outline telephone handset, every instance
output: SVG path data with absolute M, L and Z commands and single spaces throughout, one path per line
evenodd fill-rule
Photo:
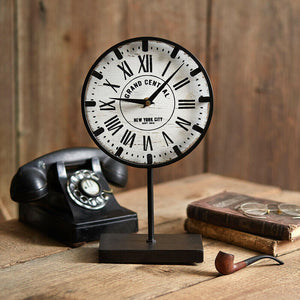
M 69 148 L 50 153 L 40 157 L 20 167 L 12 180 L 10 192 L 13 200 L 19 203 L 19 220 L 37 227 L 62 242 L 76 246 L 82 243 L 99 239 L 100 234 L 104 232 L 136 232 L 138 229 L 137 214 L 119 205 L 114 196 L 107 181 L 115 185 L 123 187 L 127 184 L 127 167 L 111 158 L 97 148 Z

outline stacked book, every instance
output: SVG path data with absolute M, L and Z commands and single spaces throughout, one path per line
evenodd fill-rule
M 296 216 L 299 212 L 297 207 L 295 214 L 287 214 L 280 210 L 280 202 L 266 199 L 257 198 L 245 195 L 234 193 L 224 192 L 213 196 L 193 202 L 187 206 L 187 218 L 185 221 L 185 230 L 190 233 L 199 233 L 206 237 L 218 240 L 271 255 L 277 256 L 291 252 L 300 248 L 300 218 Z M 248 209 L 251 205 L 259 207 L 258 209 Z M 265 207 L 265 211 L 262 210 L 260 206 Z

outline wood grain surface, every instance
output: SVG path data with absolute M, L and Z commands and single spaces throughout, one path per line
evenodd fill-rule
M 292 193 L 292 198 L 289 192 L 285 192 L 276 187 L 271 186 L 267 186 L 212 174 L 203 174 L 155 185 L 154 190 L 154 197 L 155 225 L 160 227 L 154 232 L 167 233 L 170 231 L 169 223 L 172 223 L 172 233 L 178 233 L 183 231 L 186 214 L 186 208 L 188 204 L 201 198 L 207 197 L 225 190 L 271 199 L 275 198 L 279 201 L 286 201 L 290 203 L 295 203 L 299 202 L 299 193 Z M 67 249 L 66 247 L 62 249 L 62 245 L 56 242 L 52 239 L 48 239 L 44 236 L 31 228 L 23 225 L 15 220 L 12 220 L 3 224 L 0 231 L 0 249 L 6 249 L 0 253 L 0 266 L 12 265 L 32 259 L 32 257 L 38 257 L 42 255 L 44 250 L 45 255 L 54 252 Z M 120 205 L 137 212 L 139 221 L 139 231 L 144 234 L 147 229 L 147 190 L 145 186 L 116 194 L 116 198 Z M 23 247 L 17 247 L 17 243 L 21 243 Z M 42 245 L 42 253 L 39 248 L 38 245 Z M 167 226 L 169 229 L 165 230 Z
M 20 163 L 22 164 L 36 157 L 51 151 L 68 147 L 77 146 L 94 145 L 86 131 L 81 114 L 81 91 L 84 79 L 90 67 L 101 53 L 113 44 L 127 37 L 124 31 L 124 6 L 127 4 L 123 1 L 55 1 L 18 1 L 19 72 L 20 138 Z
M 154 171 L 154 179 L 156 183 L 207 171 L 279 186 L 288 189 L 299 190 L 298 169 L 300 161 L 300 133 L 299 120 L 300 112 L 298 70 L 300 66 L 298 51 L 300 40 L 300 0 L 265 1 L 251 0 L 245 3 L 238 1 L 191 0 L 187 1 L 175 0 L 102 0 L 96 1 L 60 0 L 3 0 L 0 4 L 1 67 L 0 72 L 0 116 L 1 140 L 0 163 L 1 167 L 0 192 L 0 219 L 9 219 L 16 216 L 16 205 L 10 200 L 9 191 L 10 181 L 17 167 L 39 156 L 58 149 L 76 146 L 94 146 L 85 128 L 81 115 L 80 99 L 83 82 L 88 70 L 97 57 L 109 47 L 125 39 L 145 35 L 162 37 L 181 44 L 197 56 L 207 70 L 212 82 L 215 98 L 212 124 L 200 146 L 182 161 Z M 128 190 L 146 184 L 146 171 L 129 168 Z
M 231 0 L 227 1 L 212 1 L 212 8 L 210 47 L 210 74 L 214 84 L 215 102 L 215 108 L 213 120 L 209 135 L 208 171 L 279 186 L 290 189 L 300 190 L 298 168 L 300 164 L 300 128 L 299 123 L 300 109 L 298 76 L 300 65 L 300 58 L 298 52 L 300 44 L 300 1 L 264 1 L 254 0 L 245 2 Z
M 266 299 L 270 298 L 281 299 L 296 299 L 299 292 L 300 285 L 295 280 L 299 274 L 299 250 L 283 256 L 284 266 L 279 266 L 268 260 L 261 261 L 229 276 L 219 276 L 214 266 L 214 260 L 219 250 L 234 254 L 236 262 L 254 256 L 255 252 L 210 239 L 204 239 L 204 262 L 196 265 L 141 265 L 99 264 L 97 256 L 98 243 L 94 242 L 75 249 L 64 247 L 54 241 L 15 221 L 0 223 L 0 246 L 3 251 L 0 256 L 0 297 L 14 299 L 147 299 L 159 298 L 166 299 L 185 299 L 189 298 L 206 299 Z M 156 233 L 184 233 L 183 224 L 186 215 L 185 211 L 187 204 L 199 197 L 206 197 L 225 189 L 236 192 L 243 192 L 251 195 L 267 197 L 271 199 L 275 197 L 284 202 L 294 199 L 294 203 L 299 203 L 299 192 L 298 199 L 294 198 L 297 193 L 290 193 L 271 186 L 266 186 L 211 174 L 206 174 L 155 185 L 155 196 Z M 147 188 L 143 187 L 138 189 L 124 192 L 117 195 L 117 199 L 121 204 L 138 212 L 140 224 L 140 233 L 146 233 L 146 204 L 144 200 Z
M 10 180 L 15 171 L 17 162 L 16 150 L 17 136 L 15 113 L 16 109 L 15 84 L 15 72 L 16 64 L 15 57 L 16 53 L 14 37 L 15 33 L 14 2 L 9 0 L 4 0 L 0 2 L 0 37 L 1 41 L 0 52 L 0 131 L 0 174 L 0 221 L 16 216 L 16 205 L 10 200 L 9 191 Z

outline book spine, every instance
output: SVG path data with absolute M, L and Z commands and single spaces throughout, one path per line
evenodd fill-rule
M 212 210 L 192 205 L 188 205 L 187 210 L 187 217 L 190 218 L 208 223 L 219 226 L 222 226 L 237 230 L 258 235 L 265 237 L 273 238 L 277 240 L 291 240 L 291 235 L 289 231 L 287 226 L 280 224 L 273 223 L 267 222 L 263 219 L 246 217 L 228 213 Z
M 232 244 L 241 247 L 253 250 L 259 252 L 274 256 L 278 255 L 277 251 L 278 241 L 262 237 L 261 237 L 231 229 L 210 224 L 200 221 L 189 218 L 185 220 L 184 227 L 187 232 L 192 233 L 196 233 L 201 234 L 205 237 L 210 238 Z

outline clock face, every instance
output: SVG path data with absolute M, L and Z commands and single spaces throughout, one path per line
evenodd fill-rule
M 84 121 L 89 133 L 97 145 L 110 156 L 124 163 L 137 167 L 157 167 L 172 163 L 182 158 L 195 148 L 205 135 L 212 116 L 213 100 L 212 89 L 207 75 L 202 65 L 192 54 L 182 47 L 172 42 L 162 39 L 150 37 L 143 37 L 124 41 L 111 48 L 98 58 L 88 73 L 82 90 L 82 110 Z

